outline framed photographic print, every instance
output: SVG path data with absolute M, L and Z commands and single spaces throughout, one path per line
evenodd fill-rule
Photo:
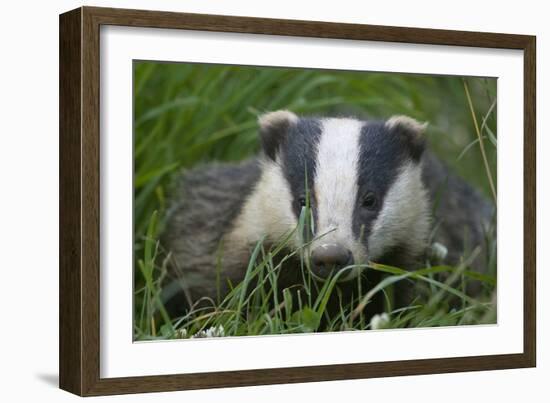
M 518 35 L 84 7 L 60 15 L 60 387 L 77 395 L 97 395 L 530 367 L 535 366 L 535 37 Z

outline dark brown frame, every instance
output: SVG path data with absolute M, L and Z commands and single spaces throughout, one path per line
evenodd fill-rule
M 60 335 L 60 388 L 82 396 L 254 385 L 319 381 L 531 367 L 536 366 L 536 301 L 535 288 L 536 186 L 535 182 L 536 40 L 534 36 L 367 25 L 162 12 L 153 11 L 82 7 L 60 15 Z M 497 355 L 302 367 L 205 373 L 113 378 L 100 378 L 99 345 L 100 320 L 99 315 L 99 199 L 99 85 L 100 58 L 99 39 L 101 25 L 113 25 L 294 36 L 494 48 L 519 49 L 524 51 L 524 347 L 524 353 Z

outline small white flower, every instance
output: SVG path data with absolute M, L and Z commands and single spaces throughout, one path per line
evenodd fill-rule
M 225 331 L 223 325 L 219 325 L 217 326 L 211 327 L 205 330 L 203 330 L 199 332 L 192 336 L 192 338 L 203 338 L 220 337 L 224 337 L 225 335 Z
M 446 246 L 438 242 L 434 242 L 431 246 L 430 251 L 431 258 L 436 261 L 443 261 L 446 257 L 448 253 L 448 250 Z
M 225 331 L 222 325 L 217 325 L 219 326 L 211 327 L 206 330 L 206 337 L 221 337 L 225 336 Z
M 188 337 L 188 333 L 186 328 L 177 329 L 175 334 L 176 338 L 181 338 L 183 339 Z
M 377 314 L 372 317 L 370 322 L 370 326 L 372 330 L 384 329 L 388 327 L 390 321 L 390 317 L 387 313 L 383 313 L 381 314 Z

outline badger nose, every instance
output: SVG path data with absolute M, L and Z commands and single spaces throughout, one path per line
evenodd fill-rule
M 312 269 L 316 275 L 325 278 L 329 275 L 332 270 L 337 270 L 353 263 L 353 256 L 350 250 L 336 243 L 329 243 L 327 244 L 323 244 L 317 247 L 312 251 L 311 256 Z

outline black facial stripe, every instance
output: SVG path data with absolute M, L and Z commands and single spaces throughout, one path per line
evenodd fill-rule
M 391 135 L 383 122 L 366 122 L 362 127 L 360 139 L 360 152 L 358 172 L 358 190 L 353 217 L 353 229 L 354 235 L 358 240 L 362 235 L 362 241 L 366 242 L 371 230 L 372 225 L 378 214 L 379 210 L 373 211 L 366 211 L 362 206 L 363 199 L 369 191 L 374 192 L 378 200 L 379 209 L 383 206 L 385 195 L 397 177 L 400 167 L 407 161 L 411 159 L 410 153 L 400 137 Z
M 298 218 L 302 209 L 299 204 L 299 199 L 305 195 L 306 185 L 306 172 L 307 174 L 307 184 L 310 194 L 310 203 L 314 205 L 313 188 L 317 155 L 317 148 L 322 130 L 321 122 L 317 119 L 311 118 L 300 118 L 296 125 L 291 128 L 286 138 L 285 144 L 282 148 L 281 156 L 284 175 L 290 186 L 291 192 L 293 196 L 293 210 Z M 315 209 L 313 209 L 315 221 Z

